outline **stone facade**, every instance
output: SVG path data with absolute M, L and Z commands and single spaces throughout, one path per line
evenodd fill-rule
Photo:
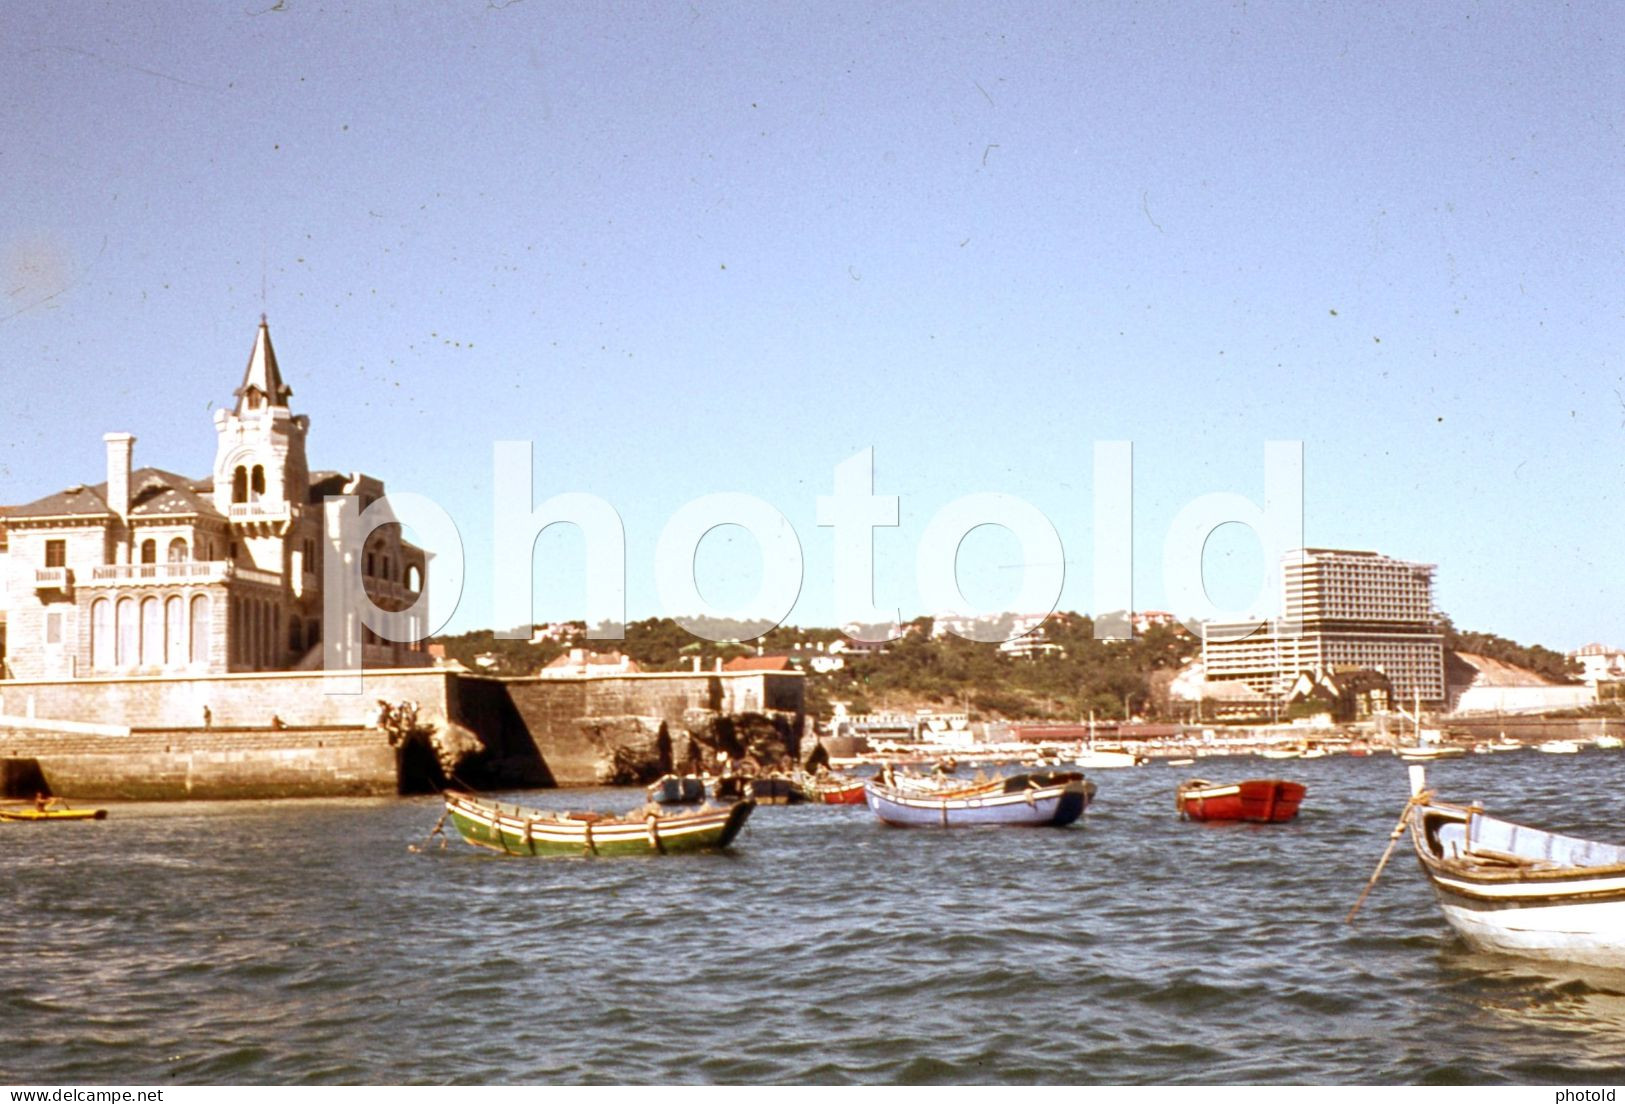
M 133 468 L 134 435 L 106 433 L 106 480 L 98 485 L 75 484 L 35 502 L 7 508 L 0 522 L 0 692 L 6 679 L 43 680 L 308 669 L 320 663 L 323 632 L 323 565 L 327 556 L 352 555 L 365 592 L 382 608 L 407 609 L 426 588 L 424 552 L 401 540 L 397 524 L 376 529 L 359 553 L 342 548 L 324 521 L 327 496 L 352 495 L 363 508 L 384 495 L 382 482 L 367 475 L 309 471 L 305 453 L 310 420 L 292 410 L 263 318 L 233 408 L 214 413 L 215 459 L 211 475 L 195 479 L 157 468 Z M 386 643 L 367 634 L 361 659 L 364 665 L 398 667 L 429 663 L 420 645 Z

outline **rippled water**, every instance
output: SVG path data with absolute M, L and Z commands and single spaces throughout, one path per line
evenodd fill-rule
M 1408 792 L 1403 764 L 1391 759 L 1200 760 L 1205 778 L 1295 777 L 1310 787 L 1300 819 L 1283 826 L 1201 825 L 1176 819 L 1172 791 L 1194 768 L 1149 767 L 1096 773 L 1101 792 L 1083 824 L 1064 830 L 888 830 L 861 807 L 759 808 L 731 854 L 629 859 L 512 859 L 463 846 L 412 853 L 440 812 L 432 799 L 115 806 L 105 823 L 0 826 L 0 1082 L 241 1083 L 552 1082 L 1589 1083 L 1625 1081 L 1625 974 L 1575 971 L 1471 953 L 1451 936 L 1404 842 L 1353 928 L 1341 920 L 1371 872 Z M 1621 842 L 1625 829 L 1606 823 L 1625 778 L 1625 753 L 1589 751 L 1579 756 L 1483 755 L 1431 767 L 1430 779 L 1446 797 L 1483 799 L 1493 813 Z M 641 794 L 611 790 L 522 795 L 538 807 L 631 807 Z

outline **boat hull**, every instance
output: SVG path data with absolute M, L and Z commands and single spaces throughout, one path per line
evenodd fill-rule
M 865 803 L 865 781 L 861 779 L 831 779 L 819 780 L 815 779 L 801 783 L 801 789 L 809 803 L 835 805 L 861 805 Z
M 560 814 L 493 803 L 457 794 L 446 795 L 447 816 L 468 844 L 515 855 L 618 855 L 655 854 L 724 849 L 734 840 L 755 806 L 747 800 L 725 808 L 667 815 L 651 814 L 639 820 L 578 814 Z
M 104 809 L 49 809 L 43 810 L 31 809 L 0 809 L 0 821 L 25 822 L 78 821 L 106 819 L 108 812 Z
M 1493 905 L 1452 892 L 1435 882 L 1435 894 L 1445 919 L 1467 944 L 1480 951 L 1606 967 L 1625 968 L 1625 899 L 1579 904 Z
M 1196 780 L 1181 785 L 1176 798 L 1176 808 L 1186 819 L 1198 821 L 1242 821 L 1260 823 L 1277 823 L 1291 820 L 1297 816 L 1306 788 L 1303 784 L 1277 779 L 1255 779 L 1233 784 L 1217 785 Z
M 777 777 L 751 779 L 745 786 L 746 797 L 759 805 L 780 805 L 799 804 L 806 800 L 806 795 L 792 779 Z
M 1414 806 L 1409 816 L 1413 847 L 1448 924 L 1474 949 L 1539 959 L 1608 967 L 1625 967 L 1625 848 L 1567 836 L 1486 816 L 1479 808 L 1433 802 L 1417 778 L 1413 783 L 1425 799 Z
M 898 827 L 1059 827 L 1074 823 L 1083 813 L 1093 788 L 1090 783 L 1080 781 L 1051 786 L 1030 787 L 1012 791 L 985 789 L 965 795 L 948 796 L 901 790 L 871 782 L 866 786 L 864 799 L 881 822 Z

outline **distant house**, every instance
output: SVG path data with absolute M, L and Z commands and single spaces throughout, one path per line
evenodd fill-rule
M 615 651 L 604 653 L 596 652 L 581 648 L 573 648 L 549 663 L 541 670 L 540 676 L 544 678 L 562 678 L 615 675 L 641 672 L 641 666 L 630 657 Z
M 1360 668 L 1330 672 L 1301 672 L 1288 695 L 1287 705 L 1314 702 L 1322 703 L 1333 720 L 1345 723 L 1365 720 L 1375 715 L 1389 712 L 1392 704 L 1392 685 L 1386 674 L 1376 669 Z
M 1625 650 L 1609 647 L 1599 643 L 1592 643 L 1568 654 L 1568 658 L 1579 663 L 1582 668 L 1581 678 L 1588 684 L 1594 686 L 1601 682 L 1625 681 Z M 3 517 L 0 517 L 0 526 L 3 526 Z M 1 543 L 4 535 L 0 535 Z
M 555 622 L 542 625 L 533 626 L 533 632 L 529 642 L 536 645 L 552 641 L 563 642 L 574 641 L 584 634 L 584 627 L 571 622 Z

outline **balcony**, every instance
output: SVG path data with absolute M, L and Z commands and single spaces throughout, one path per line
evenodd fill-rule
M 242 522 L 286 522 L 288 518 L 288 502 L 232 502 L 229 514 L 233 526 Z
M 58 591 L 65 595 L 71 593 L 73 586 L 73 570 L 65 566 L 36 569 L 34 590 L 39 591 Z
M 271 586 L 280 586 L 281 578 L 275 573 L 239 567 L 225 561 L 206 561 L 100 565 L 92 568 L 90 581 L 81 585 L 92 587 L 117 587 L 185 584 L 202 585 L 226 582 L 235 579 Z

